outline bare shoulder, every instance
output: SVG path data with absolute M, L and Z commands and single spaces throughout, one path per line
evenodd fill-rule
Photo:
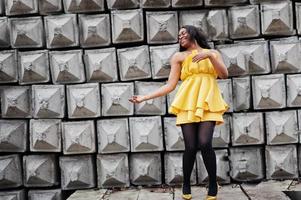
M 176 52 L 176 54 L 175 52 L 171 58 L 171 60 L 177 62 L 181 63 L 185 58 L 187 55 L 187 53 L 185 52 Z

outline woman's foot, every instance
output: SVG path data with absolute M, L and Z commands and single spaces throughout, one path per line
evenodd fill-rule
M 183 184 L 182 189 L 182 198 L 185 200 L 190 200 L 192 198 L 191 193 L 191 187 L 192 186 Z
M 210 183 L 209 181 L 208 192 L 208 196 L 216 196 L 217 194 L 218 187 L 218 183 L 216 182 L 214 182 Z

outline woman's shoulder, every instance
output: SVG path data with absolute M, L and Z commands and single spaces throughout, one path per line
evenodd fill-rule
M 189 54 L 189 52 L 185 51 L 182 51 L 174 53 L 171 59 L 176 60 L 178 62 L 182 63 Z

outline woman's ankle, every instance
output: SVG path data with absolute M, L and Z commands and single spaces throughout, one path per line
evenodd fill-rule
M 190 183 L 188 184 L 183 183 L 182 188 L 182 193 L 185 194 L 191 194 L 191 187 Z

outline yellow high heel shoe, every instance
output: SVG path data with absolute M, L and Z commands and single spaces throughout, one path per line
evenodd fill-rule
M 182 196 L 183 200 L 191 200 L 192 199 L 192 195 L 190 194 L 182 194 Z
M 205 200 L 217 200 L 217 195 L 213 196 L 207 195 Z M 217 184 L 217 192 L 218 190 L 221 186 L 218 184 L 218 182 L 216 182 Z

